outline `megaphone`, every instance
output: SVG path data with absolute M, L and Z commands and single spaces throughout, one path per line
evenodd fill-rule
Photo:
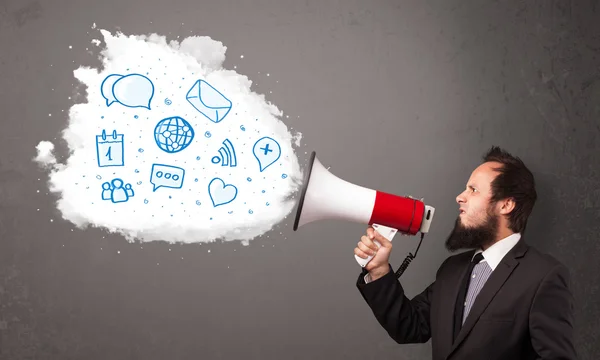
M 329 219 L 343 220 L 371 225 L 382 235 L 391 241 L 396 233 L 400 232 L 404 235 L 414 235 L 418 232 L 424 234 L 428 232 L 435 212 L 435 208 L 409 196 L 400 196 L 363 187 L 338 178 L 327 170 L 316 157 L 317 152 L 313 151 L 305 174 L 300 197 L 298 202 L 295 220 L 293 228 L 295 232 L 299 227 L 314 221 Z M 373 257 L 364 258 L 354 255 L 357 262 L 364 268 Z M 377 247 L 381 245 L 376 240 Z

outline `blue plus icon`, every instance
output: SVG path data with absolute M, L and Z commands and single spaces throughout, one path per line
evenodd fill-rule
M 272 138 L 268 137 L 263 137 L 256 142 L 253 147 L 253 153 L 258 161 L 261 172 L 274 163 L 280 158 L 281 154 L 281 148 L 278 142 Z
M 265 147 L 266 148 L 261 148 L 259 149 L 264 150 L 264 155 L 267 155 L 269 151 L 270 152 L 274 151 L 270 149 L 269 148 L 269 144 L 267 143 Z

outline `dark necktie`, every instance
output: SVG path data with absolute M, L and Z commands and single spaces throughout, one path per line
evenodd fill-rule
M 464 308 L 464 304 L 469 285 L 469 281 L 474 267 L 478 263 L 483 259 L 482 253 L 477 253 L 473 258 L 462 280 L 459 291 L 455 306 L 454 317 L 454 322 L 453 341 L 455 340 L 462 326 L 462 320 Z

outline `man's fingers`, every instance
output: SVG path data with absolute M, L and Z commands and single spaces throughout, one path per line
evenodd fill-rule
M 375 234 L 375 231 L 373 227 L 371 226 L 370 225 L 367 229 L 367 233 L 366 231 L 368 237 L 370 238 L 368 239 L 373 239 Z
M 368 255 L 363 252 L 363 251 L 358 248 L 355 248 L 353 253 L 361 258 L 366 259 L 368 258 Z
M 363 242 L 361 241 L 362 242 L 358 242 L 358 248 L 365 253 L 369 255 L 374 256 L 376 250 L 373 249 L 368 246 Z M 375 246 L 374 244 L 373 246 Z
M 364 235 L 361 238 L 361 242 L 369 248 L 373 250 L 373 251 L 377 251 L 378 249 L 378 247 L 368 236 Z

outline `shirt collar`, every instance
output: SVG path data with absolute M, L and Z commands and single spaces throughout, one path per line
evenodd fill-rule
M 475 252 L 473 256 L 479 253 L 482 253 L 484 260 L 481 261 L 486 261 L 493 271 L 494 270 L 507 253 L 517 244 L 521 237 L 521 233 L 515 233 L 507 237 L 498 241 L 492 245 L 483 252 L 480 248 Z

